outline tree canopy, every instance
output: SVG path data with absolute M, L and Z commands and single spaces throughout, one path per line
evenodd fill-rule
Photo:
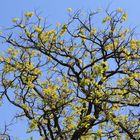
M 90 139 L 104 139 L 102 138 L 113 140 L 129 139 L 138 140 L 140 133 L 139 117 L 140 93 L 140 40 L 134 29 L 129 28 L 128 29 L 124 23 L 127 19 L 127 13 L 120 8 L 113 11 L 106 10 L 104 19 L 99 20 L 101 16 L 100 11 L 89 12 L 86 16 L 79 10 L 72 13 L 70 8 L 69 20 L 65 23 L 59 24 L 55 27 L 49 25 L 44 18 L 40 17 L 36 12 L 26 12 L 21 19 L 17 18 L 13 18 L 13 27 L 7 32 L 1 34 L 0 36 L 9 47 L 6 52 L 0 56 L 1 70 L 1 101 L 4 97 L 13 105 L 19 108 L 19 113 L 12 117 L 27 119 L 29 126 L 27 133 L 34 131 L 39 134 L 42 140 L 67 140 Z M 1 138 L 10 139 L 7 134 L 1 134 Z

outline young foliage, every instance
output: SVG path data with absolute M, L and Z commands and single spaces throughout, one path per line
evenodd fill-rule
M 14 25 L 9 35 L 0 35 L 5 41 L 10 46 L 5 54 L 0 56 L 1 70 L 1 87 L 4 89 L 1 92 L 1 98 L 6 97 L 9 102 L 20 109 L 19 114 L 16 114 L 16 118 L 27 118 L 29 125 L 28 133 L 34 131 L 38 132 L 42 139 L 43 140 L 56 140 L 101 139 L 130 139 L 137 140 L 140 134 L 139 117 L 138 108 L 140 104 L 140 42 L 132 29 L 123 26 L 123 22 L 127 20 L 127 13 L 120 8 L 111 12 L 106 11 L 106 17 L 104 18 L 96 24 L 96 20 L 99 16 L 100 12 L 90 12 L 84 20 L 81 11 L 74 13 L 71 12 L 69 21 L 52 29 L 47 25 L 46 21 L 36 14 L 32 12 L 26 12 L 23 19 L 13 18 Z

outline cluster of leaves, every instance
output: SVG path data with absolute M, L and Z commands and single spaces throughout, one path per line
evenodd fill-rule
M 69 139 L 74 140 L 83 139 L 92 137 L 94 139 L 102 138 L 111 139 L 138 139 L 140 132 L 138 108 L 140 104 L 140 55 L 140 42 L 135 35 L 134 31 L 122 26 L 123 22 L 127 19 L 127 13 L 120 8 L 111 12 L 106 11 L 106 16 L 101 23 L 104 26 L 98 27 L 94 26 L 94 21 L 97 15 L 99 15 L 98 11 L 90 13 L 84 21 L 80 11 L 70 14 L 70 18 L 68 22 L 62 25 L 58 25 L 55 29 L 50 29 L 45 20 L 33 12 L 26 12 L 23 19 L 13 18 L 14 25 L 11 30 L 18 31 L 18 34 L 2 35 L 1 36 L 10 46 L 6 54 L 0 56 L 0 61 L 2 66 L 1 75 L 1 85 L 3 89 L 1 92 L 1 98 L 6 97 L 9 102 L 22 110 L 14 117 L 19 118 L 25 117 L 28 118 L 29 126 L 27 132 L 38 131 L 42 139 L 43 140 L 58 140 L 62 139 L 67 140 Z

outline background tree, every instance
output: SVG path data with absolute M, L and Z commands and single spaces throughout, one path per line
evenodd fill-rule
M 111 12 L 110 13 L 107 9 L 105 18 L 101 21 L 96 21 L 99 16 L 99 11 L 91 12 L 84 18 L 83 14 L 80 11 L 70 14 L 70 18 L 67 23 L 60 25 L 58 24 L 56 28 L 52 28 L 38 14 L 31 12 L 26 12 L 22 19 L 14 18 L 13 20 L 14 24 L 10 31 L 9 35 L 2 34 L 1 36 L 9 46 L 7 53 L 0 57 L 0 61 L 2 66 L 1 73 L 1 86 L 3 89 L 1 92 L 1 98 L 6 97 L 9 102 L 20 109 L 21 111 L 13 117 L 20 118 L 27 118 L 29 125 L 28 133 L 34 131 L 38 132 L 43 140 L 75 140 L 88 138 L 97 139 L 105 138 L 106 139 L 130 139 L 137 140 L 140 134 L 139 117 L 138 108 L 140 104 L 140 47 L 140 41 L 137 39 L 138 35 L 132 29 L 123 27 L 123 23 L 127 18 L 127 13 L 120 8 Z

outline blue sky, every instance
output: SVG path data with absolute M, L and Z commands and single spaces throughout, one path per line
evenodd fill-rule
M 59 22 L 64 22 L 67 18 L 68 17 L 67 12 L 67 8 L 72 8 L 73 10 L 82 9 L 85 11 L 94 10 L 101 8 L 105 9 L 109 4 L 111 4 L 110 9 L 115 9 L 119 7 L 120 7 L 127 11 L 129 20 L 127 21 L 128 25 L 135 26 L 137 25 L 140 26 L 140 16 L 139 18 L 140 10 L 140 0 L 1 0 L 0 7 L 0 28 L 7 27 L 11 26 L 12 24 L 11 20 L 15 17 L 21 17 L 21 16 L 24 12 L 29 11 L 37 10 L 37 11 L 42 13 L 42 16 L 47 18 L 49 22 L 50 23 L 55 24 Z M 10 107 L 10 104 L 6 102 L 3 107 L 0 107 L 0 128 L 1 130 L 1 125 L 3 125 L 5 121 L 10 121 L 12 116 L 16 111 L 14 107 Z M 15 135 L 20 137 L 20 140 L 24 140 L 28 139 L 29 135 L 25 135 L 23 131 L 26 127 L 25 123 L 23 122 L 19 122 L 14 128 L 13 126 L 14 130 L 11 130 L 11 135 Z M 1 43 L 0 42 L 1 48 L 0 53 L 4 49 Z M 37 136 L 34 140 L 38 140 Z M 140 28 L 139 26 L 138 31 Z
M 31 11 L 36 9 L 37 11 L 42 12 L 42 15 L 47 17 L 49 21 L 54 23 L 59 21 L 63 21 L 67 18 L 67 14 L 66 13 L 68 8 L 70 7 L 75 10 L 80 9 L 88 10 L 91 9 L 96 9 L 100 7 L 105 9 L 107 6 L 108 5 L 111 3 L 111 8 L 115 8 L 120 7 L 124 8 L 128 13 L 129 15 L 129 22 L 131 23 L 140 24 L 140 19 L 137 19 L 140 17 L 138 17 L 140 10 L 139 6 L 140 2 L 139 0 L 58 0 L 60 1 L 56 0 L 2 0 L 0 6 L 0 26 L 6 26 L 11 24 L 11 18 L 16 17 L 21 17 L 22 13 L 26 11 Z

